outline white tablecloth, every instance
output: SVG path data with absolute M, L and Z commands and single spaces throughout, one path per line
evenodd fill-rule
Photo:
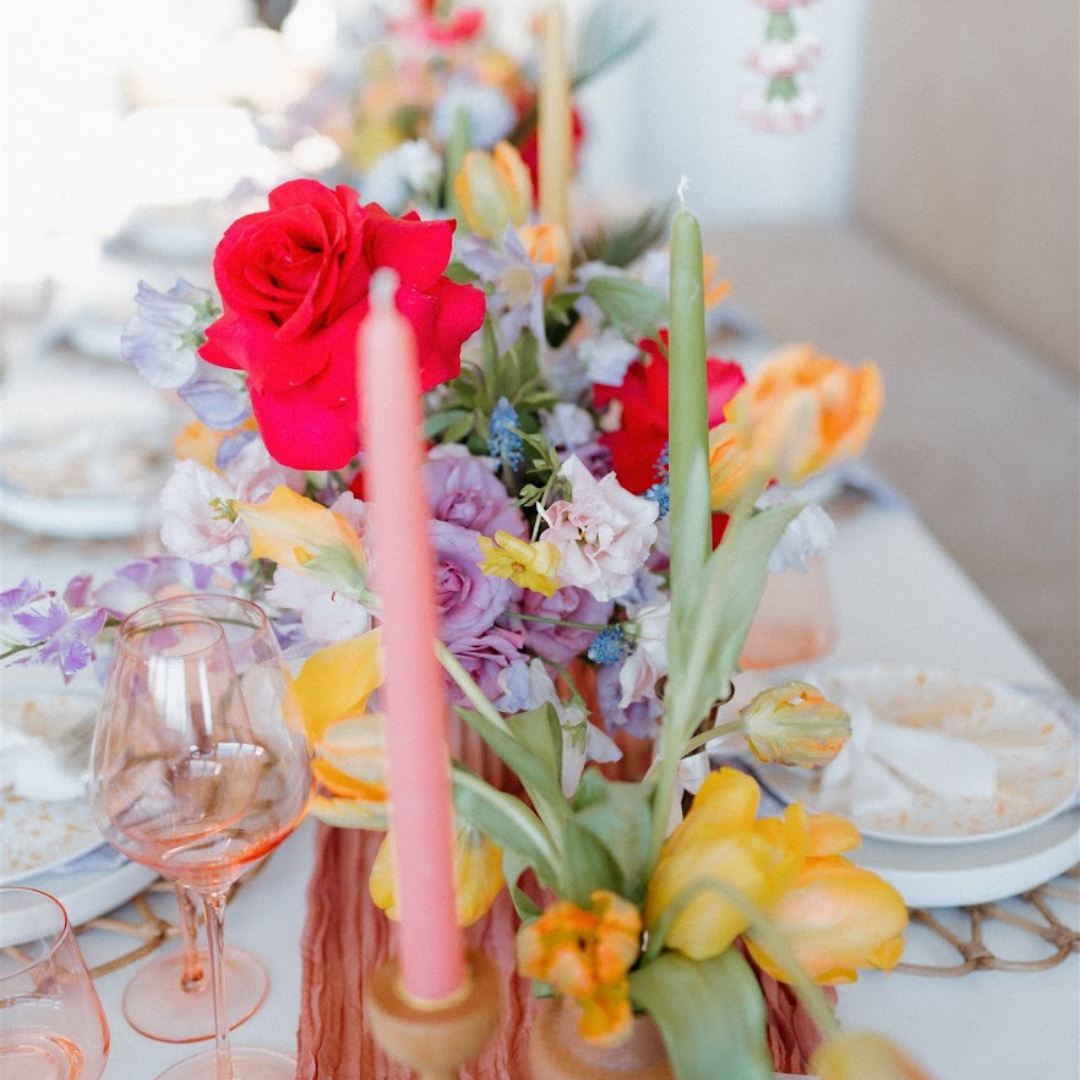
M 902 510 L 869 509 L 844 523 L 828 564 L 840 636 L 831 657 L 838 661 L 897 661 L 953 667 L 1016 683 L 1053 686 L 1053 677 L 913 517 Z M 1041 973 L 980 972 L 956 979 L 937 979 L 900 974 L 865 974 L 855 986 L 841 988 L 839 1012 L 846 1025 L 873 1028 L 899 1039 L 938 1080 L 1075 1080 L 1080 1074 L 1080 959 L 1075 954 L 1062 965 Z M 234 1033 L 234 1043 L 293 1049 L 300 991 L 299 944 L 305 913 L 305 888 L 312 864 L 311 825 L 305 825 L 274 855 L 265 870 L 229 906 L 227 940 L 256 952 L 266 963 L 273 979 L 270 994 L 257 1014 Z M 97 984 L 114 1032 L 105 1080 L 151 1080 L 164 1068 L 198 1048 L 155 1043 L 135 1033 L 121 1016 L 120 997 L 131 968 L 101 978 Z M 91 960 L 102 945 L 91 933 L 83 943 Z M 1029 946 L 1013 934 L 1001 939 L 1024 951 Z

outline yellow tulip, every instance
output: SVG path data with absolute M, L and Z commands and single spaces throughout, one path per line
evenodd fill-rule
M 642 920 L 637 908 L 631 902 L 605 889 L 592 892 L 590 908 L 582 908 L 567 900 L 555 901 L 533 922 L 521 928 L 517 940 L 518 971 L 522 975 L 548 983 L 556 993 L 574 999 L 581 1008 L 578 1029 L 583 1038 L 603 1046 L 616 1046 L 628 1037 L 632 1026 L 628 974 L 641 952 Z
M 805 812 L 798 806 L 789 807 L 782 818 L 755 818 L 760 793 L 753 779 L 728 767 L 707 776 L 687 816 L 666 843 L 648 889 L 644 914 L 646 925 L 651 931 L 674 905 L 686 903 L 673 920 L 665 939 L 666 946 L 698 961 L 720 954 L 750 925 L 742 909 L 721 891 L 707 888 L 712 883 L 742 895 L 760 909 L 768 912 L 792 884 L 807 854 L 808 834 Z
M 485 574 L 512 580 L 515 584 L 547 596 L 553 595 L 562 585 L 555 576 L 561 557 L 559 549 L 547 541 L 527 542 L 502 530 L 497 530 L 494 540 L 482 535 L 478 539 L 484 559 L 478 565 Z
M 460 170 L 453 179 L 452 186 L 466 222 L 472 231 L 489 239 L 502 236 L 508 224 L 523 225 L 531 210 L 533 196 L 531 177 L 516 148 L 504 141 L 497 144 L 492 153 L 479 150 L 469 151 L 465 156 Z
M 486 913 L 503 887 L 502 850 L 466 821 L 459 818 L 455 825 L 453 851 L 458 924 L 468 927 Z M 369 882 L 369 891 L 373 901 L 393 919 L 398 917 L 395 894 L 395 883 L 393 835 L 392 830 L 383 841 L 372 867 Z
M 807 816 L 809 854 L 792 884 L 770 911 L 770 919 L 783 934 L 797 959 L 815 980 L 826 985 L 856 981 L 858 968 L 892 969 L 899 960 L 904 948 L 903 934 L 908 922 L 907 910 L 897 891 L 874 873 L 857 867 L 839 854 L 861 843 L 857 830 L 850 822 L 827 813 Z M 746 942 L 756 962 L 777 980 L 788 981 L 785 973 L 749 931 Z
M 927 1080 L 931 1080 L 930 1076 L 889 1039 L 876 1033 L 861 1031 L 844 1032 L 824 1044 L 813 1054 L 809 1066 L 813 1074 L 823 1080 Z
M 765 471 L 786 483 L 798 483 L 814 473 L 863 451 L 882 407 L 882 387 L 877 367 L 869 362 L 856 370 L 830 357 L 819 355 L 811 346 L 800 345 L 774 355 L 751 382 L 747 383 L 728 404 L 724 412 L 754 464 L 755 471 Z
M 518 234 L 531 260 L 538 265 L 551 265 L 553 274 L 544 281 L 545 298 L 549 298 L 556 287 L 564 285 L 569 281 L 572 261 L 572 248 L 566 230 L 560 226 L 551 224 L 519 226 Z
M 277 487 L 266 500 L 258 504 L 237 502 L 233 506 L 252 534 L 252 557 L 269 559 L 292 572 L 315 579 L 353 598 L 365 598 L 367 573 L 365 553 L 356 532 L 343 516 L 283 486 Z
M 314 815 L 327 823 L 343 827 L 386 828 L 385 733 L 382 715 L 365 712 L 369 697 L 382 681 L 381 631 L 374 630 L 360 636 L 319 649 L 308 658 L 291 686 L 305 734 L 314 752 L 312 768 L 321 790 L 311 806 Z
M 762 762 L 813 768 L 823 766 L 834 759 L 851 735 L 851 722 L 847 713 L 825 699 L 819 690 L 807 683 L 791 682 L 760 693 L 739 712 L 751 751 Z
M 723 423 L 709 431 L 709 456 L 711 507 L 714 512 L 730 512 L 750 494 L 756 499 L 768 480 L 767 474 L 760 475 L 756 472 L 736 430 L 731 423 Z
M 302 716 L 306 734 L 312 743 L 322 740 L 330 726 L 350 717 L 358 716 L 365 710 L 369 697 L 382 681 L 381 631 L 376 629 L 351 639 L 324 647 L 307 658 L 293 683 L 296 700 Z

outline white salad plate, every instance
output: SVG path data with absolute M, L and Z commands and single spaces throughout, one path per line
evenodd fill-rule
M 869 713 L 900 738 L 900 751 L 879 753 L 872 761 L 865 756 L 874 744 L 873 720 L 849 774 L 832 783 L 829 773 L 839 762 L 817 772 L 777 766 L 758 769 L 766 785 L 785 801 L 801 801 L 811 812 L 832 812 L 850 818 L 866 838 L 910 845 L 955 847 L 1019 837 L 1050 822 L 1076 802 L 1080 777 L 1077 736 L 1065 715 L 1041 697 L 983 677 L 949 670 L 903 665 L 868 664 L 847 666 L 826 666 L 769 675 L 772 683 L 797 678 L 817 686 L 827 698 L 852 713 L 854 727 L 860 710 Z M 904 799 L 875 801 L 873 790 L 859 802 L 855 773 L 860 767 L 876 769 L 884 784 L 896 784 Z M 963 769 L 979 770 L 991 772 L 989 786 L 984 778 L 966 791 Z

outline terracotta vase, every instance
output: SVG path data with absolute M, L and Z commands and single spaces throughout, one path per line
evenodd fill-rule
M 608 1049 L 586 1042 L 577 1032 L 578 1010 L 570 1002 L 556 998 L 543 1002 L 532 1026 L 529 1055 L 533 1080 L 675 1080 L 659 1030 L 648 1015 L 635 1015 L 631 1038 L 619 1047 Z

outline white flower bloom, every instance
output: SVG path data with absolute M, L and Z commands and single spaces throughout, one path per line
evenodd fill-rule
M 432 129 L 437 137 L 444 145 L 450 141 L 458 110 L 464 109 L 469 121 L 470 145 L 474 148 L 489 150 L 501 139 L 509 134 L 516 120 L 514 108 L 504 95 L 494 87 L 460 81 L 450 85 L 440 97 L 431 114 Z
M 804 573 L 808 570 L 810 559 L 827 551 L 834 541 L 838 531 L 834 522 L 825 510 L 817 503 L 809 503 L 789 524 L 771 553 L 767 569 L 772 573 L 794 570 Z M 796 496 L 784 485 L 774 484 L 761 495 L 755 505 L 762 509 L 786 504 L 795 500 Z
M 749 61 L 750 66 L 770 79 L 787 78 L 812 69 L 821 55 L 821 41 L 814 35 L 801 34 L 786 40 L 770 39 L 751 54 Z
M 627 340 L 618 330 L 609 327 L 596 337 L 587 338 L 578 345 L 578 355 L 591 382 L 602 385 L 617 387 L 622 385 L 629 365 L 639 356 L 640 351 L 637 345 Z
M 167 552 L 211 567 L 247 559 L 251 550 L 249 530 L 240 518 L 234 518 L 228 505 L 233 501 L 262 503 L 280 484 L 298 491 L 304 488 L 304 473 L 281 466 L 271 458 L 262 442 L 257 439 L 249 443 L 229 464 L 223 472 L 208 468 L 192 460 L 179 461 L 161 493 L 162 521 L 161 538 Z
M 570 456 L 558 474 L 571 482 L 572 501 L 561 500 L 539 511 L 549 526 L 539 538 L 554 544 L 560 551 L 559 579 L 565 584 L 586 588 L 598 601 L 615 599 L 632 587 L 636 571 L 646 563 L 657 534 L 658 504 L 632 494 L 620 486 L 613 472 L 597 481 L 577 456 Z
M 741 117 L 757 129 L 782 133 L 798 132 L 808 127 L 822 116 L 823 108 L 821 98 L 816 92 L 808 90 L 801 91 L 796 97 L 788 101 L 777 98 L 770 101 L 761 89 L 742 93 L 738 106 Z
M 268 601 L 281 609 L 297 611 L 300 615 L 303 628 L 311 642 L 320 646 L 343 641 L 358 636 L 371 628 L 371 613 L 356 600 L 312 578 L 296 574 L 279 566 L 275 572 L 273 585 L 267 592 Z
M 634 628 L 631 634 L 635 647 L 627 658 L 619 674 L 619 685 L 622 692 L 618 707 L 626 709 L 632 702 L 648 698 L 656 698 L 656 682 L 668 672 L 667 633 L 671 612 L 670 600 L 642 608 L 632 616 Z
M 542 411 L 542 434 L 552 446 L 571 451 L 592 441 L 596 436 L 596 428 L 594 420 L 588 411 L 568 402 L 559 402 L 549 411 Z
M 366 175 L 363 184 L 364 196 L 367 201 L 377 202 L 393 214 L 401 213 L 411 201 L 433 206 L 436 201 L 443 174 L 443 162 L 428 141 L 421 139 L 402 143 L 380 157 Z

